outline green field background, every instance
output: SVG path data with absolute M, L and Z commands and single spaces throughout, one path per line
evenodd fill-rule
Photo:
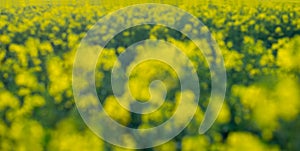
M 153 79 L 160 78 L 169 85 L 169 100 L 162 109 L 148 116 L 135 115 L 122 108 L 113 96 L 110 86 L 110 71 L 116 58 L 130 45 L 140 40 L 147 39 L 161 39 L 172 43 L 183 50 L 197 68 L 197 73 L 200 77 L 201 97 L 197 112 L 191 123 L 177 136 L 165 144 L 143 150 L 150 151 L 199 151 L 203 150 L 216 151 L 300 151 L 300 11 L 300 4 L 298 0 L 290 1 L 268 0 L 254 1 L 241 0 L 221 1 L 194 1 L 184 0 L 180 1 L 166 0 L 115 0 L 91 1 L 77 0 L 0 0 L 0 151 L 85 151 L 107 151 L 129 150 L 109 144 L 98 137 L 86 126 L 78 112 L 74 100 L 72 89 L 72 69 L 77 48 L 81 40 L 96 22 L 106 14 L 129 5 L 148 2 L 170 4 L 177 6 L 196 16 L 209 29 L 220 48 L 223 54 L 227 75 L 227 91 L 223 107 L 214 125 L 203 135 L 199 135 L 197 131 L 201 122 L 208 103 L 210 92 L 210 76 L 206 61 L 201 53 L 187 37 L 171 29 L 157 25 L 149 26 L 140 26 L 123 31 L 112 40 L 107 46 L 102 57 L 98 62 L 96 77 L 99 81 L 97 85 L 97 91 L 100 99 L 109 115 L 123 125 L 136 128 L 155 126 L 170 118 L 170 110 L 174 109 L 178 84 L 169 79 L 173 72 L 165 66 L 155 63 L 143 64 L 134 70 L 131 86 L 134 97 L 141 101 L 147 101 L 149 97 L 148 86 Z M 188 30 L 195 26 L 191 23 L 182 28 Z M 174 17 L 179 23 L 181 18 Z M 102 31 L 114 30 L 106 28 Z M 125 140 L 130 138 L 123 136 Z

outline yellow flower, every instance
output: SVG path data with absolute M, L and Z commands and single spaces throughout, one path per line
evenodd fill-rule
M 0 44 L 9 44 L 11 41 L 10 37 L 7 35 L 0 35 Z
M 14 109 L 17 109 L 20 105 L 20 103 L 17 97 L 12 94 L 11 92 L 7 91 L 1 91 L 0 94 L 0 111 L 4 111 L 2 110 L 5 109 L 7 107 Z
M 31 73 L 27 71 L 23 71 L 25 72 L 22 72 L 16 76 L 15 81 L 17 85 L 21 86 L 25 86 L 29 88 L 33 88 L 34 89 L 38 87 L 38 82 L 36 78 L 36 76 Z
M 200 135 L 202 136 L 185 136 L 182 141 L 182 151 L 186 151 L 199 150 L 203 151 L 208 150 L 209 141 L 208 138 L 204 135 Z
M 240 150 L 247 151 L 263 151 L 268 150 L 273 151 L 277 151 L 280 149 L 275 146 L 268 146 L 263 143 L 258 137 L 253 135 L 253 134 L 246 132 L 231 132 L 228 137 L 226 143 L 227 146 L 226 150 L 231 151 L 242 151 Z
M 109 96 L 105 101 L 104 108 L 106 113 L 115 120 L 124 125 L 130 124 L 129 123 L 131 119 L 130 116 L 130 112 L 123 108 L 118 102 L 114 96 Z
M 222 108 L 218 116 L 217 121 L 217 122 L 222 123 L 228 123 L 230 121 L 231 117 L 231 115 L 230 110 L 227 104 L 228 103 L 223 103 Z

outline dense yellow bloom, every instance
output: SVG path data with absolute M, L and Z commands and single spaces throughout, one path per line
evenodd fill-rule
M 3 44 L 9 44 L 11 40 L 9 36 L 5 35 L 0 35 L 0 43 Z
M 282 67 L 288 70 L 298 70 L 300 69 L 300 65 L 299 60 L 300 60 L 299 45 L 299 36 L 291 40 L 289 43 L 285 44 L 284 45 L 283 47 L 279 49 L 278 54 L 278 58 L 277 63 Z
M 43 150 L 42 143 L 43 138 L 44 134 L 44 130 L 42 126 L 37 121 L 31 120 L 21 119 L 23 120 L 18 120 L 13 123 L 9 131 L 8 131 L 10 138 L 17 142 L 17 143 L 13 145 L 13 148 L 17 150 L 34 150 L 41 151 Z M 30 136 L 30 139 L 27 137 Z
M 125 125 L 129 124 L 130 120 L 130 112 L 122 107 L 118 102 L 118 101 L 115 97 L 111 96 L 107 98 L 106 98 L 104 106 L 105 112 L 111 117 L 115 120 L 124 125 Z
M 269 147 L 262 142 L 255 136 L 250 133 L 244 132 L 231 132 L 233 133 L 229 134 L 227 141 L 227 145 L 226 150 L 231 151 L 242 151 L 240 150 L 247 151 L 254 151 L 252 150 L 259 151 L 263 151 L 268 150 L 275 151 L 279 150 L 278 148 L 274 147 Z
M 231 114 L 228 106 L 226 103 L 224 103 L 217 119 L 217 122 L 222 123 L 228 123 L 230 121 L 231 117 L 230 118 Z
M 38 84 L 38 82 L 36 76 L 33 76 L 35 75 L 27 71 L 24 71 L 17 75 L 15 80 L 16 84 L 20 86 L 24 86 L 30 88 L 37 88 Z
M 184 151 L 199 150 L 203 150 L 203 151 L 207 150 L 207 145 L 208 147 L 209 142 L 208 138 L 205 136 L 187 136 L 183 138 L 182 145 L 182 150 Z
M 6 108 L 7 107 L 14 109 L 17 109 L 20 105 L 18 98 L 11 93 L 12 92 L 6 91 L 1 91 L 0 94 L 0 110 L 2 110 Z
M 66 151 L 72 150 L 77 151 L 93 151 L 104 150 L 104 148 L 103 141 L 99 138 L 93 133 L 89 130 L 80 131 L 78 127 L 76 127 L 76 120 L 69 118 L 70 119 L 66 119 L 58 124 L 56 129 L 51 132 L 52 134 L 53 139 L 49 142 L 49 149 L 53 150 Z
M 154 151 L 176 151 L 176 142 L 174 141 L 170 141 L 164 144 L 154 148 Z
M 194 93 L 187 91 L 180 94 L 177 74 L 169 65 L 156 61 L 143 62 L 132 68 L 129 77 L 128 86 L 133 97 L 139 101 L 149 101 L 153 95 L 160 99 L 166 99 L 163 105 L 157 110 L 149 114 L 135 116 L 120 105 L 106 84 L 110 82 L 110 72 L 115 65 L 119 67 L 118 54 L 124 53 L 130 42 L 142 40 L 138 36 L 146 36 L 150 39 L 156 39 L 165 40 L 177 47 L 189 58 L 200 79 L 201 92 L 199 105 L 193 119 L 181 134 L 167 143 L 151 149 L 166 151 L 179 149 L 188 151 L 199 150 L 256 150 L 299 150 L 297 125 L 299 125 L 300 103 L 299 87 L 300 55 L 299 50 L 300 8 L 298 3 L 286 4 L 275 2 L 246 1 L 242 0 L 222 1 L 217 0 L 209 1 L 186 0 L 178 1 L 167 0 L 161 1 L 156 0 L 152 2 L 173 4 L 193 14 L 208 27 L 199 29 L 197 24 L 193 23 L 182 25 L 181 30 L 195 34 L 211 32 L 222 51 L 227 72 L 227 90 L 232 90 L 227 93 L 225 102 L 216 122 L 206 134 L 198 136 L 197 132 L 204 115 L 208 102 L 210 88 L 210 73 L 206 71 L 209 62 L 214 60 L 214 52 L 206 52 L 210 56 L 206 59 L 201 51 L 186 36 L 160 25 L 145 25 L 126 30 L 121 33 L 119 39 L 113 39 L 98 58 L 95 54 L 101 47 L 96 45 L 87 48 L 82 55 L 91 60 L 98 59 L 95 77 L 99 97 L 106 100 L 99 100 L 94 96 L 87 94 L 82 96 L 84 101 L 76 104 L 78 108 L 86 108 L 103 103 L 105 111 L 116 121 L 126 126 L 130 125 L 140 128 L 150 128 L 160 125 L 171 117 L 176 110 L 181 97 L 186 98 L 182 100 L 185 105 L 185 112 L 178 116 L 175 124 L 181 124 L 181 120 L 194 104 L 188 100 L 194 100 Z M 149 0 L 113 1 L 104 0 L 100 1 L 68 0 L 60 1 L 56 0 L 50 1 L 52 6 L 31 6 L 43 2 L 35 0 L 22 1 L 13 1 L 13 8 L 10 1 L 0 0 L 0 118 L 0 150 L 6 151 L 15 150 L 113 150 L 117 151 L 128 150 L 111 145 L 106 144 L 87 128 L 76 111 L 72 94 L 72 79 L 80 78 L 72 75 L 72 69 L 76 52 L 78 45 L 87 32 L 101 17 L 114 10 L 137 3 L 150 2 Z M 140 11 L 148 11 L 148 9 L 132 11 L 115 18 L 115 23 L 109 27 L 105 26 L 100 27 L 98 32 L 102 34 L 109 33 L 101 39 L 108 40 L 116 27 L 121 25 L 144 22 L 144 18 L 135 18 L 131 23 L 124 16 L 138 16 Z M 172 16 L 175 12 L 167 12 L 163 15 L 151 10 L 148 14 L 154 15 L 157 19 L 166 20 L 170 23 L 179 24 L 185 16 Z M 168 92 L 167 98 L 162 98 L 159 90 L 153 91 L 149 86 L 155 80 L 161 80 Z M 186 65 L 178 55 L 160 52 L 160 56 L 173 57 L 176 62 Z M 130 144 L 135 144 L 134 138 L 128 134 L 119 138 Z M 83 69 L 93 64 L 88 60 L 78 66 Z M 79 86 L 83 89 L 91 84 L 81 79 Z M 201 40 L 203 48 L 210 48 L 206 40 Z M 184 74 L 184 70 L 180 70 L 179 74 Z M 124 98 L 129 96 L 125 93 Z M 87 5 L 92 3 L 97 5 Z

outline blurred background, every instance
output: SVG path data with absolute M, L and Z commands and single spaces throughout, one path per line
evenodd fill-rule
M 164 151 L 181 150 L 185 151 L 212 150 L 243 150 L 248 151 L 282 150 L 295 151 L 300 150 L 300 61 L 300 1 L 283 1 L 211 0 L 198 1 L 178 0 L 134 0 L 130 1 L 118 0 L 111 1 L 105 0 L 14 0 L 10 1 L 0 0 L 0 133 L 0 150 L 6 151 L 57 150 L 61 151 L 78 150 L 116 151 L 129 149 L 120 148 L 105 142 L 98 137 L 86 126 L 78 112 L 74 101 L 72 89 L 72 70 L 75 53 L 81 40 L 87 32 L 101 17 L 115 10 L 131 5 L 145 2 L 171 4 L 183 9 L 192 14 L 205 24 L 217 42 L 223 54 L 227 75 L 227 90 L 225 100 L 221 111 L 214 125 L 203 135 L 198 135 L 198 129 L 207 106 L 211 90 L 209 69 L 203 55 L 191 40 L 179 32 L 164 26 L 154 25 L 143 25 L 124 30 L 110 41 L 99 58 L 96 70 L 96 83 L 98 96 L 106 111 L 111 117 L 121 124 L 130 127 L 136 128 L 157 126 L 171 117 L 176 107 L 176 94 L 180 87 L 176 74 L 166 65 L 159 62 L 147 62 L 136 66 L 132 72 L 129 83 L 132 94 L 138 100 L 143 102 L 149 100 L 150 95 L 148 87 L 151 81 L 159 79 L 166 83 L 168 92 L 167 100 L 159 110 L 148 115 L 141 115 L 132 113 L 120 106 L 114 97 L 111 88 L 111 70 L 118 56 L 129 46 L 136 42 L 147 39 L 161 39 L 172 43 L 182 50 L 186 54 L 197 69 L 197 73 L 200 78 L 201 95 L 196 114 L 188 126 L 177 136 L 167 143 L 160 146 L 144 149 L 148 151 Z M 191 23 L 184 26 L 182 30 L 190 30 L 195 26 Z M 108 31 L 110 27 L 105 27 L 102 31 Z M 185 18 L 174 18 L 179 21 Z M 137 10 L 134 14 L 144 10 Z

